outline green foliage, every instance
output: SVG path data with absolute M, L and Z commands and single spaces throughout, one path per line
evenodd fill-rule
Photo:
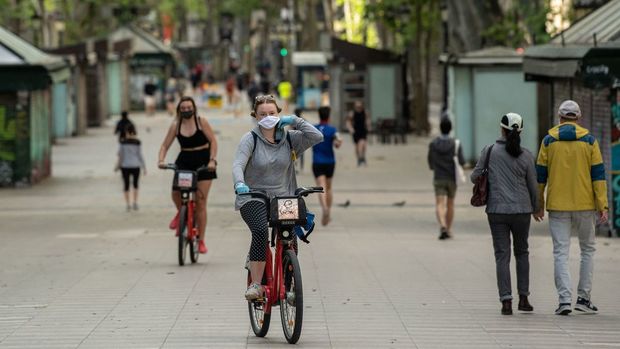
M 10 0 L 0 0 L 0 7 L 2 10 L 0 14 L 0 25 L 7 27 L 12 30 L 16 30 L 17 29 L 12 27 L 15 22 L 19 22 L 21 26 L 26 27 L 32 27 L 32 18 L 35 13 L 34 7 L 33 7 L 31 2 L 25 1 L 17 1 L 15 5 L 14 2 Z
M 398 42 L 401 44 L 398 48 L 401 50 L 415 39 L 416 35 L 419 31 L 434 36 L 437 34 L 441 19 L 437 0 L 382 0 L 373 5 L 367 5 L 366 12 L 366 17 L 370 20 L 379 21 L 396 34 Z M 416 6 L 420 7 L 421 25 L 419 28 L 416 19 Z
M 487 42 L 486 46 L 499 45 L 517 48 L 533 44 L 541 44 L 549 41 L 550 37 L 546 30 L 547 15 L 550 11 L 549 0 L 544 0 L 541 2 L 537 1 L 529 2 L 514 2 L 512 8 L 500 19 L 495 23 L 483 31 L 483 36 Z

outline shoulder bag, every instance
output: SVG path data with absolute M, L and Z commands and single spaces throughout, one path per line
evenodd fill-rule
M 473 194 L 470 201 L 471 205 L 475 207 L 485 206 L 487 202 L 488 192 L 488 168 L 490 157 L 492 151 L 493 145 L 491 145 L 488 150 L 485 161 L 483 170 L 480 176 L 475 179 L 473 190 Z

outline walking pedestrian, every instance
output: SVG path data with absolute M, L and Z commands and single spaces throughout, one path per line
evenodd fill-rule
M 511 233 L 513 240 L 513 249 L 516 262 L 517 286 L 519 297 L 518 311 L 534 311 L 528 300 L 529 293 L 529 262 L 528 239 L 531 219 L 530 215 L 537 211 L 537 188 L 535 159 L 530 151 L 520 146 L 521 140 L 520 136 L 523 129 L 523 121 L 521 115 L 514 113 L 508 113 L 501 118 L 500 124 L 501 136 L 494 144 L 486 146 L 482 151 L 477 164 L 471 175 L 471 180 L 475 183 L 476 179 L 482 174 L 489 154 L 488 167 L 488 183 L 490 189 L 487 200 L 486 211 L 489 224 L 492 235 L 495 258 L 497 285 L 499 293 L 499 299 L 502 304 L 501 315 L 512 315 L 512 293 L 510 267 L 511 251 Z
M 145 110 L 147 115 L 151 116 L 155 113 L 156 105 L 156 95 L 157 87 L 154 83 L 152 78 L 149 78 L 144 85 L 144 98 Z
M 457 145 L 457 140 L 449 136 L 453 125 L 448 118 L 443 118 L 440 122 L 440 127 L 441 135 L 437 137 L 430 143 L 427 157 L 429 166 L 434 173 L 433 180 L 436 202 L 436 214 L 437 220 L 440 226 L 440 232 L 439 239 L 444 240 L 452 237 L 452 227 L 454 216 L 454 202 L 457 188 L 456 175 L 456 166 L 454 158 L 456 156 L 460 165 L 465 163 L 461 147 Z
M 124 186 L 124 195 L 126 206 L 126 210 L 129 211 L 133 208 L 134 210 L 138 210 L 138 194 L 140 171 L 141 167 L 145 176 L 147 173 L 141 147 L 141 143 L 137 136 L 136 128 L 133 124 L 129 124 L 126 128 L 126 136 L 120 143 L 117 162 L 115 169 L 116 172 L 120 169 L 122 175 Z M 133 204 L 130 199 L 130 179 L 132 179 L 133 193 Z
M 337 129 L 329 124 L 330 110 L 329 106 L 321 106 L 318 110 L 320 121 L 315 127 L 323 134 L 323 141 L 313 146 L 313 162 L 312 169 L 317 185 L 324 188 L 324 193 L 319 193 L 319 200 L 322 210 L 322 218 L 321 222 L 323 226 L 327 225 L 331 219 L 331 208 L 333 201 L 332 181 L 335 170 L 336 161 L 334 153 L 334 147 L 339 148 L 342 142 Z
M 117 133 L 119 138 L 119 143 L 123 141 L 125 139 L 126 135 L 127 127 L 130 125 L 134 126 L 133 125 L 132 121 L 128 118 L 128 112 L 126 111 L 122 111 L 121 114 L 121 119 L 117 122 L 116 127 L 114 132 L 115 136 Z
M 367 165 L 366 157 L 367 141 L 367 136 L 370 129 L 371 120 L 370 115 L 365 111 L 362 101 L 356 101 L 354 104 L 354 109 L 349 112 L 346 122 L 348 130 L 353 136 L 354 141 L 358 167 L 362 165 Z
M 559 105 L 558 114 L 561 123 L 548 131 L 541 144 L 536 165 L 539 188 L 540 209 L 533 217 L 538 221 L 543 220 L 545 204 L 549 215 L 549 227 L 553 242 L 554 266 L 554 279 L 559 298 L 559 305 L 555 312 L 558 316 L 571 314 L 572 294 L 572 286 L 569 265 L 570 238 L 572 229 L 576 230 L 579 240 L 581 255 L 577 300 L 574 310 L 585 313 L 595 313 L 599 310 L 591 301 L 592 278 L 595 247 L 595 228 L 597 216 L 603 225 L 608 221 L 607 189 L 604 165 L 598 142 L 586 128 L 581 127 L 578 123 L 582 115 L 579 105 L 575 101 L 567 100 Z M 545 187 L 547 194 L 545 202 Z
M 293 86 L 292 85 L 288 80 L 283 79 L 278 83 L 277 88 L 278 94 L 283 104 L 282 108 L 284 113 L 288 113 L 289 111 L 289 104 L 292 97 Z
M 216 158 L 218 146 L 215 134 L 206 118 L 198 117 L 196 105 L 193 98 L 186 96 L 181 98 L 177 106 L 176 118 L 170 126 L 160 148 L 158 162 L 159 168 L 165 168 L 165 158 L 167 152 L 176 137 L 180 146 L 181 150 L 175 162 L 177 169 L 196 171 L 200 168 L 206 166 L 207 170 L 199 172 L 197 176 L 197 187 L 195 212 L 199 235 L 199 252 L 203 254 L 207 253 L 207 248 L 204 240 L 207 223 L 207 201 L 213 178 L 217 178 L 216 170 L 217 162 Z M 172 191 L 172 199 L 178 211 L 168 227 L 173 230 L 177 230 L 179 219 L 179 210 L 181 206 L 181 195 L 179 191 Z
M 170 116 L 174 116 L 175 112 L 175 106 L 177 98 L 179 94 L 179 85 L 178 81 L 174 77 L 170 77 L 167 82 L 166 89 L 166 97 L 165 95 L 166 103 L 166 107 L 167 111 Z

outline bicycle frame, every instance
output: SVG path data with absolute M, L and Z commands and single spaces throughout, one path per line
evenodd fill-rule
M 265 314 L 271 314 L 271 310 L 272 306 L 277 304 L 281 300 L 285 300 L 285 290 L 283 272 L 283 267 L 282 263 L 283 255 L 287 242 L 282 241 L 278 236 L 276 228 L 272 228 L 272 236 L 275 236 L 275 260 L 273 257 L 272 250 L 269 245 L 269 241 L 266 247 L 267 248 L 266 255 L 265 276 L 267 283 L 264 288 L 265 294 L 267 300 L 264 310 Z M 285 249 L 292 249 L 289 244 Z
M 181 206 L 186 205 L 187 207 L 187 220 L 186 224 L 187 230 L 187 238 L 190 239 L 198 235 L 196 229 L 194 229 L 194 222 L 195 216 L 194 218 L 195 208 L 195 202 L 193 198 L 194 193 L 187 191 L 181 191 L 181 199 L 182 201 Z
M 195 171 L 182 170 L 178 170 L 175 164 L 168 164 L 160 167 L 163 169 L 175 170 L 175 178 L 173 184 L 173 190 L 179 190 L 181 198 L 181 206 L 179 209 L 179 220 L 177 229 L 178 245 L 178 253 L 179 263 L 182 267 L 185 263 L 187 245 L 190 251 L 190 258 L 192 263 L 196 263 L 198 259 L 198 243 L 197 238 L 199 234 L 196 224 L 195 218 L 195 211 L 196 205 L 195 198 L 197 187 L 197 176 L 200 171 L 208 168 L 203 166 Z

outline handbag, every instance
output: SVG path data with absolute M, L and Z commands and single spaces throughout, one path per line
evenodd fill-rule
M 473 194 L 470 201 L 471 205 L 475 207 L 485 206 L 487 202 L 488 194 L 488 168 L 490 156 L 492 151 L 493 145 L 491 145 L 488 150 L 485 161 L 484 167 L 480 176 L 474 181 Z
M 460 142 L 457 138 L 455 141 L 455 153 L 453 157 L 454 162 L 455 166 L 455 170 L 456 182 L 459 183 L 463 184 L 467 181 L 463 167 L 460 165 L 458 157 L 458 151 L 460 146 Z

